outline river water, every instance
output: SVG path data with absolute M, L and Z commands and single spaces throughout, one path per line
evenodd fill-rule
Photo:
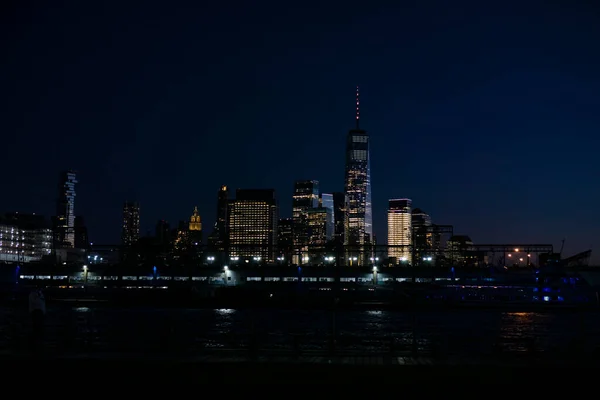
M 178 349 L 192 353 L 220 349 L 242 349 L 255 337 L 262 349 L 301 349 L 306 351 L 327 349 L 334 333 L 337 350 L 370 353 L 407 349 L 429 350 L 437 348 L 450 353 L 482 354 L 496 351 L 513 352 L 536 351 L 553 352 L 590 351 L 600 346 L 600 312 L 508 312 L 480 310 L 426 311 L 415 312 L 347 310 L 335 311 L 294 310 L 177 309 L 133 308 L 125 309 L 54 306 L 47 310 L 45 340 L 49 345 L 59 349 L 79 350 L 149 352 Z M 26 309 L 0 308 L 0 350 L 9 351 L 26 346 L 30 328 L 29 316 Z

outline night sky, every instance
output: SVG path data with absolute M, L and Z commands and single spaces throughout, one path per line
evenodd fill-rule
M 593 247 L 600 260 L 600 161 L 600 7 L 575 0 L 545 6 L 532 1 L 498 2 L 502 7 L 483 2 L 413 1 L 392 7 L 376 1 L 314 2 L 203 2 L 149 1 L 77 2 L 16 2 L 1 9 L 0 122 L 3 175 L 0 210 L 54 214 L 59 170 L 71 168 L 78 172 L 76 214 L 85 216 L 94 243 L 119 243 L 122 203 L 127 199 L 141 202 L 142 233 L 153 229 L 157 219 L 186 220 L 198 204 L 207 234 L 213 227 L 218 187 L 275 188 L 283 216 L 291 216 L 291 199 L 294 179 L 318 179 L 324 192 L 343 191 L 345 138 L 353 123 L 355 85 L 361 86 L 361 126 L 371 134 L 371 169 L 375 233 L 385 244 L 387 199 L 406 196 L 431 215 L 434 223 L 454 224 L 456 234 L 469 234 L 475 243 L 553 243 L 558 250 L 564 237 L 566 256 Z

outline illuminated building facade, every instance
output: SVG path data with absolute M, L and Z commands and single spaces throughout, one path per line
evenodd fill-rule
M 277 261 L 283 261 L 287 262 L 291 261 L 293 253 L 293 218 L 280 218 L 278 222 L 278 227 L 277 231 L 278 237 L 277 248 L 278 246 L 280 260 Z
M 343 192 L 333 192 L 334 212 L 334 239 L 336 243 L 342 244 L 344 243 L 345 223 L 345 217 L 346 197 Z
M 292 203 L 293 235 L 294 239 L 294 250 L 299 254 L 306 251 L 309 244 L 308 231 L 307 212 L 309 209 L 318 208 L 319 204 L 319 182 L 315 180 L 302 180 L 295 182 Z M 295 257 L 293 263 L 300 264 L 301 259 Z
M 229 199 L 229 191 L 227 185 L 222 185 L 219 190 L 217 196 L 217 205 L 216 220 L 213 231 L 209 237 L 208 240 L 209 247 L 216 253 L 217 257 L 221 257 L 220 262 L 226 262 L 226 257 L 228 242 L 228 221 Z
M 0 262 L 23 262 L 40 261 L 42 257 L 49 256 L 52 250 L 52 231 L 49 227 L 44 217 L 40 215 L 30 214 L 11 213 L 0 219 Z
M 434 257 L 434 235 L 431 229 L 431 217 L 421 209 L 417 208 L 412 211 L 411 221 L 412 227 L 412 237 L 414 249 L 414 265 L 434 265 L 435 262 Z
M 197 206 L 193 209 L 193 213 L 190 219 L 188 227 L 189 239 L 191 243 L 195 246 L 202 245 L 202 227 L 201 218 Z
M 230 257 L 238 257 L 260 262 L 272 262 L 276 259 L 277 241 L 278 210 L 274 189 L 237 189 L 235 199 L 229 202 L 228 222 L 229 252 Z
M 329 223 L 332 218 L 332 210 L 324 207 L 317 208 L 313 208 L 306 211 L 306 218 L 309 248 L 307 253 L 303 253 L 303 263 L 313 263 L 316 261 L 320 261 L 324 255 L 326 247 L 325 246 L 333 237 L 333 225 Z
M 358 265 L 366 265 L 370 256 L 367 249 L 372 243 L 373 238 L 371 192 L 370 175 L 370 157 L 369 153 L 370 139 L 366 131 L 359 128 L 359 93 L 357 87 L 356 98 L 356 128 L 349 131 L 347 138 L 346 151 L 345 186 L 345 194 L 346 198 L 345 215 L 344 243 L 349 251 L 348 257 L 358 257 Z
M 335 211 L 333 194 L 321 193 L 320 207 L 327 210 L 327 241 L 333 240 L 334 235 L 335 231 Z
M 408 199 L 390 199 L 388 209 L 388 246 L 399 246 L 389 248 L 388 253 L 391 263 L 396 264 L 412 264 L 412 215 L 411 211 L 412 205 L 412 200 Z
M 177 229 L 175 229 L 171 232 L 173 239 L 173 247 L 176 252 L 184 252 L 189 250 L 190 244 L 190 232 L 188 228 L 189 227 L 189 223 L 180 219 L 177 226 Z
M 61 173 L 59 185 L 59 195 L 57 201 L 57 210 L 54 227 L 56 238 L 56 247 L 68 247 L 73 248 L 75 244 L 75 215 L 74 211 L 76 191 L 75 186 L 77 183 L 75 172 L 71 171 Z
M 465 235 L 453 235 L 446 243 L 446 259 L 449 260 L 451 265 L 463 265 L 467 264 L 468 259 L 472 254 L 474 249 L 473 246 L 473 242 L 469 236 Z
M 140 208 L 139 203 L 135 202 L 125 202 L 123 208 L 122 245 L 129 247 L 135 244 L 139 240 L 140 234 Z
M 189 231 L 201 231 L 202 229 L 201 219 L 198 210 L 197 206 L 194 208 L 192 216 L 190 218 L 189 227 Z
M 329 209 L 320 207 L 307 210 L 308 239 L 311 246 L 324 246 L 333 237 L 329 222 L 331 213 Z

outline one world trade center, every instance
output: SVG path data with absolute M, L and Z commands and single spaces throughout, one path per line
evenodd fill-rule
M 370 171 L 369 136 L 365 130 L 360 129 L 360 105 L 359 90 L 357 86 L 356 93 L 356 127 L 348 132 L 346 147 L 345 192 L 345 209 L 344 242 L 346 250 L 346 255 L 349 265 L 365 265 L 369 264 L 370 251 L 373 240 L 371 193 Z

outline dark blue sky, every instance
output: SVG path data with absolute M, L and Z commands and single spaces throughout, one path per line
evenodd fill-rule
M 598 185 L 600 132 L 600 9 L 575 1 L 543 5 L 526 1 L 493 6 L 487 2 L 408 1 L 397 7 L 375 2 L 257 2 L 158 2 L 152 1 L 19 3 L 2 11 L 0 81 L 3 182 L 0 210 L 53 214 L 58 171 L 71 167 L 79 172 L 76 213 L 85 215 L 93 242 L 119 242 L 122 203 L 126 198 L 141 201 L 143 230 L 152 229 L 159 217 L 173 222 L 188 217 L 198 204 L 207 231 L 214 221 L 218 186 L 276 188 L 283 216 L 289 216 L 294 179 L 319 179 L 324 192 L 343 189 L 345 136 L 353 124 L 354 87 L 361 85 L 361 126 L 371 134 L 372 180 L 375 230 L 381 241 L 385 240 L 387 198 L 406 197 L 431 214 L 435 223 L 454 224 L 456 233 L 469 234 L 476 243 L 554 243 L 558 248 L 563 237 L 567 254 L 593 247 L 600 253 L 600 190 Z

